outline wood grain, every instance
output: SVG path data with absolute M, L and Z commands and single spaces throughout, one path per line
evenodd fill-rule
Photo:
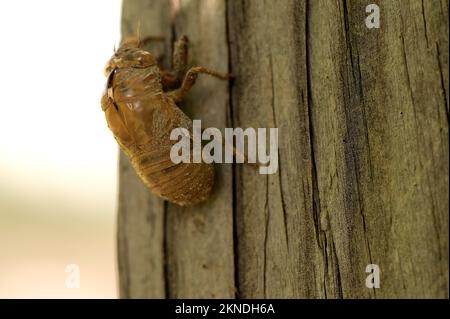
M 311 297 L 324 297 L 322 280 L 324 263 L 319 245 L 315 238 L 315 224 L 313 210 L 313 171 L 310 136 L 308 101 L 306 39 L 306 6 L 304 2 L 294 1 L 271 2 L 257 1 L 229 1 L 229 15 L 232 73 L 236 75 L 232 93 L 232 104 L 235 127 L 279 127 L 279 157 L 280 169 L 276 175 L 261 175 L 251 167 L 237 166 L 237 208 L 236 215 L 238 258 L 239 295 L 244 298 Z M 317 281 L 310 280 L 313 273 Z
M 181 106 L 192 118 L 201 119 L 204 127 L 279 127 L 279 171 L 273 175 L 260 175 L 254 168 L 243 165 L 216 165 L 217 181 L 213 197 L 204 204 L 188 208 L 164 204 L 145 189 L 122 157 L 120 163 L 120 179 L 118 241 L 121 297 L 226 298 L 448 298 L 449 171 L 448 124 L 448 1 L 411 0 L 407 1 L 373 0 L 381 9 L 381 29 L 367 29 L 364 22 L 366 1 L 295 0 L 273 1 L 176 0 L 168 1 L 124 0 L 123 35 L 134 32 L 133 21 L 141 17 L 144 33 L 166 36 L 166 44 L 152 49 L 163 53 L 166 63 L 171 51 L 170 40 L 185 33 L 190 39 L 190 65 L 200 65 L 224 72 L 231 71 L 236 78 L 229 84 L 203 75 Z M 381 272 L 381 289 L 369 289 L 365 287 L 366 265 L 378 264 Z
M 119 163 L 119 187 L 118 232 L 119 294 L 121 298 L 166 298 L 165 262 L 166 258 L 164 232 L 165 225 L 164 202 L 149 192 L 134 171 L 125 155 L 121 152 Z M 164 36 L 164 43 L 154 43 L 148 47 L 155 55 L 161 57 L 165 64 L 169 65 L 172 40 L 171 36 L 170 7 L 167 1 L 124 1 L 123 5 L 122 26 L 122 39 L 131 36 L 136 36 L 139 23 L 141 36 Z
M 369 297 L 367 290 L 360 285 L 366 275 L 363 271 L 368 263 L 378 264 L 382 270 L 384 287 L 371 292 L 370 297 L 446 297 L 448 292 L 448 122 L 445 99 L 441 84 L 438 47 L 449 47 L 439 32 L 448 22 L 447 12 L 436 11 L 423 16 L 421 1 L 379 2 L 382 15 L 381 30 L 368 30 L 362 22 L 365 16 L 365 1 L 349 1 L 332 5 L 325 1 L 310 2 L 310 29 L 309 42 L 311 102 L 314 150 L 321 218 L 326 226 L 320 235 L 325 249 L 333 253 L 338 268 L 339 282 L 344 297 Z M 329 277 L 336 272 L 329 269 Z
M 233 298 L 234 294 L 233 211 L 232 172 L 230 165 L 216 165 L 215 170 L 216 177 L 213 196 L 203 204 L 191 207 L 183 208 L 171 204 L 167 205 L 167 223 L 166 227 L 168 262 L 168 276 L 169 298 Z M 175 36 L 187 35 L 190 41 L 189 50 L 189 66 L 205 66 L 224 73 L 228 73 L 228 51 L 226 33 L 225 0 L 213 0 L 206 2 L 191 0 L 191 1 L 173 1 Z M 180 106 L 192 119 L 201 119 L 203 128 L 211 127 L 225 128 L 227 119 L 229 93 L 227 81 L 222 81 L 205 75 L 199 77 L 195 86 Z

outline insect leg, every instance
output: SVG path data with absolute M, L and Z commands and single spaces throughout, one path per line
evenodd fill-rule
M 180 82 L 177 78 L 173 72 L 165 70 L 161 70 L 161 80 L 163 88 L 163 89 L 165 92 L 167 91 L 176 89 L 180 87 Z
M 185 76 L 180 88 L 172 91 L 168 92 L 168 96 L 172 98 L 175 102 L 180 102 L 183 98 L 189 91 L 195 83 L 197 78 L 198 74 L 202 73 L 211 75 L 217 78 L 224 80 L 228 80 L 232 77 L 229 75 L 225 75 L 209 69 L 202 67 L 191 67 Z
M 258 161 L 255 163 L 251 163 L 248 161 L 248 157 L 243 153 L 238 150 L 232 145 L 231 145 L 224 140 L 223 139 L 222 146 L 225 148 L 231 148 L 232 152 L 236 159 L 239 158 L 243 163 L 252 167 L 258 168 L 261 166 L 262 166 Z
M 161 70 L 161 74 L 163 89 L 165 91 L 173 90 L 179 88 L 181 85 L 184 77 L 186 73 L 188 52 L 188 40 L 187 36 L 183 36 L 174 43 L 174 50 L 172 58 L 172 71 L 165 70 Z
M 172 60 L 172 64 L 173 72 L 175 76 L 179 82 L 181 84 L 184 77 L 186 73 L 188 56 L 188 43 L 189 41 L 187 36 L 183 35 L 174 43 L 174 50 Z

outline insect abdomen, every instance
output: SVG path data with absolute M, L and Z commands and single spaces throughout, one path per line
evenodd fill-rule
M 209 197 L 214 183 L 214 169 L 212 164 L 198 163 L 184 163 L 174 164 L 169 158 L 170 149 L 166 148 L 162 150 L 141 152 L 143 153 L 133 156 L 131 162 L 136 171 L 145 184 L 156 194 L 161 197 L 182 206 L 194 204 L 203 201 Z

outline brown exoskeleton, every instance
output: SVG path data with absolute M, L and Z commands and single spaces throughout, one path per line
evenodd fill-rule
M 197 77 L 199 73 L 209 74 L 220 79 L 226 80 L 230 77 L 202 67 L 193 67 L 186 71 L 188 38 L 184 35 L 174 44 L 173 71 L 165 71 L 159 67 L 155 58 L 148 52 L 142 49 L 141 45 L 144 41 L 134 38 L 130 38 L 124 41 L 108 62 L 105 69 L 107 80 L 106 88 L 101 101 L 108 125 L 121 148 L 129 158 L 135 170 L 147 187 L 154 193 L 162 198 L 179 205 L 188 205 L 197 203 L 207 199 L 211 192 L 214 182 L 214 170 L 212 164 L 198 163 L 184 163 L 174 164 L 170 158 L 170 151 L 174 141 L 170 140 L 170 132 L 176 128 L 187 128 L 192 134 L 192 122 L 175 103 L 181 101 L 195 83 Z

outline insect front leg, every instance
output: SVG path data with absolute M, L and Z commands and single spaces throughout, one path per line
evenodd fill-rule
M 177 78 L 173 72 L 165 70 L 161 70 L 161 81 L 163 88 L 164 92 L 176 89 L 180 87 L 180 83 L 181 83 Z
M 188 51 L 188 38 L 184 35 L 174 43 L 174 50 L 172 58 L 172 71 L 162 70 L 161 74 L 162 78 L 162 83 L 164 91 L 173 90 L 179 88 L 185 76 L 187 67 Z
M 187 36 L 183 35 L 174 43 L 174 50 L 172 60 L 172 66 L 175 77 L 178 79 L 179 83 L 181 83 L 186 73 L 188 57 L 188 45 L 189 41 Z
M 186 74 L 180 88 L 172 91 L 168 92 L 168 96 L 172 98 L 176 102 L 181 101 L 184 97 L 194 85 L 199 73 L 208 74 L 222 80 L 229 80 L 232 76 L 227 74 L 222 74 L 218 72 L 202 67 L 191 67 Z

